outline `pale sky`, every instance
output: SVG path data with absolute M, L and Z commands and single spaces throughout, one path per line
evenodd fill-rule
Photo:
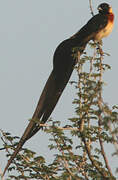
M 44 0 L 18 0 L 20 1 L 12 0 L 0 0 L 0 121 L 1 123 L 0 128 L 6 131 L 10 132 L 14 135 L 21 136 L 24 131 L 29 119 L 31 118 L 46 81 L 52 69 L 54 51 L 59 43 L 65 39 L 71 36 L 81 28 L 91 17 L 89 6 L 89 0 L 84 1 L 78 0 L 71 1 L 67 0 L 50 0 L 52 1 Z M 105 74 L 104 77 L 107 84 L 104 91 L 104 101 L 110 105 L 118 104 L 118 84 L 116 80 L 118 79 L 118 62 L 117 58 L 118 46 L 117 44 L 118 40 L 118 21 L 115 21 L 114 29 L 111 35 L 107 38 L 103 40 L 104 50 L 112 55 L 106 58 L 106 62 L 112 66 L 112 69 Z M 68 118 L 73 116 L 74 112 L 74 107 L 72 107 L 72 101 L 75 96 L 75 92 L 74 87 L 68 84 L 54 111 L 51 116 L 55 120 L 67 121 Z M 48 140 L 44 132 L 39 132 L 25 145 L 41 155 L 47 155 L 47 150 Z M 117 15 L 118 9 L 118 0 L 110 1 L 94 0 L 93 3 L 94 12 L 97 13 L 96 7 L 101 3 L 106 2 L 112 5 L 115 16 L 115 20 L 118 19 Z M 0 167 L 4 167 L 6 163 L 5 154 L 0 152 Z M 73 73 L 71 80 L 76 78 L 76 73 Z M 110 163 L 114 164 L 115 160 L 113 158 Z M 108 150 L 112 151 L 113 149 Z

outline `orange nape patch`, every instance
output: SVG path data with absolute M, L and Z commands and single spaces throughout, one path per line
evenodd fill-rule
M 108 16 L 108 19 L 112 24 L 114 20 L 114 14 L 112 13 L 110 13 L 106 16 Z

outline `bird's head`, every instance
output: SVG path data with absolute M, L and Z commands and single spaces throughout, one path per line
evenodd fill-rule
M 97 9 L 98 9 L 99 13 L 106 14 L 112 13 L 112 8 L 109 4 L 105 3 L 103 3 L 99 5 Z

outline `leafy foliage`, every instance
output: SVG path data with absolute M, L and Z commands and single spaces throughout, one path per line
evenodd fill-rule
M 13 164 L 9 169 L 9 179 L 23 179 L 27 180 L 31 179 L 60 180 L 58 179 L 69 180 L 81 180 L 90 179 L 97 180 L 108 179 L 112 180 L 116 179 L 113 175 L 110 166 L 108 162 L 108 158 L 105 152 L 104 147 L 104 143 L 114 144 L 116 149 L 114 155 L 118 155 L 118 143 L 117 139 L 118 129 L 118 106 L 113 106 L 112 110 L 103 100 L 102 93 L 104 85 L 102 78 L 105 71 L 110 69 L 110 66 L 103 62 L 103 53 L 101 56 L 99 49 L 96 50 L 96 44 L 90 44 L 94 51 L 94 55 L 90 56 L 85 53 L 81 58 L 78 55 L 78 62 L 75 68 L 77 70 L 78 78 L 78 82 L 71 82 L 75 87 L 77 91 L 77 95 L 73 102 L 75 105 L 75 117 L 68 118 L 69 124 L 68 126 L 60 127 L 60 121 L 54 122 L 50 119 L 50 125 L 45 125 L 44 131 L 51 136 L 49 148 L 51 154 L 51 150 L 55 150 L 55 154 L 53 156 L 54 158 L 51 163 L 46 163 L 45 157 L 37 156 L 36 153 L 30 150 L 22 148 L 22 150 L 17 156 Z M 2 139 L 4 148 L 6 149 L 8 158 L 10 156 L 11 152 L 15 147 L 17 143 L 16 141 L 18 137 L 13 137 L 8 133 L 2 132 L 3 136 Z M 14 170 L 17 171 L 17 175 L 13 175 L 11 174 Z M 76 49 L 72 52 L 76 53 L 75 56 L 77 59 L 77 53 Z

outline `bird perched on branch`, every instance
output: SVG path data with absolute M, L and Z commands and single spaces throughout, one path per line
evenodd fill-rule
M 72 51 L 74 47 L 78 47 L 78 51 L 79 51 L 81 55 L 87 44 L 90 40 L 99 41 L 110 34 L 112 30 L 114 21 L 114 15 L 112 11 L 112 9 L 110 5 L 106 3 L 103 3 L 98 6 L 98 11 L 99 13 L 91 18 L 77 33 L 70 38 L 63 41 L 56 49 L 53 59 L 53 69 L 49 77 L 43 90 L 38 103 L 36 109 L 30 122 L 20 140 L 13 154 L 8 162 L 3 173 L 4 175 L 7 169 L 10 165 L 26 141 L 29 139 L 41 129 L 40 124 L 40 123 L 43 124 L 47 121 L 55 107 L 64 89 L 67 84 L 72 73 L 75 65 L 77 61 L 73 58 L 72 53 Z M 35 120 L 39 120 L 38 124 Z

